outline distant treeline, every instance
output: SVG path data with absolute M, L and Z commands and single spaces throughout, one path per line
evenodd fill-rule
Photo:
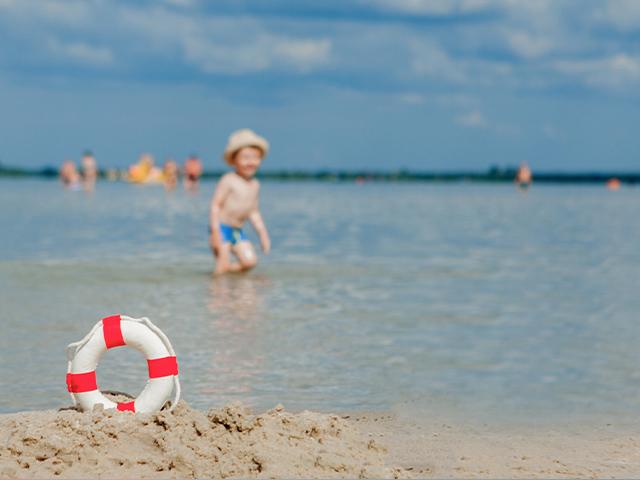
M 404 170 L 392 171 L 359 171 L 337 170 L 304 171 L 290 170 L 266 170 L 260 171 L 258 177 L 262 179 L 288 181 L 322 181 L 339 182 L 376 181 L 380 182 L 391 181 L 414 182 L 513 182 L 518 168 L 502 168 L 493 166 L 484 172 L 472 171 L 433 172 Z M 613 178 L 617 178 L 620 182 L 631 184 L 640 183 L 640 172 L 635 173 L 607 172 L 534 172 L 534 182 L 547 183 L 603 183 Z M 58 169 L 50 166 L 38 169 L 32 169 L 4 166 L 0 164 L 0 177 L 31 177 L 54 178 L 58 177 Z M 99 175 L 103 178 L 120 178 L 119 171 L 115 170 L 100 170 Z M 217 179 L 227 171 L 219 171 L 208 171 L 203 174 L 203 179 Z

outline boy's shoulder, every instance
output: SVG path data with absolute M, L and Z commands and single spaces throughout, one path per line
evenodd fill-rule
M 237 175 L 233 172 L 228 172 L 220 177 L 219 184 L 222 184 L 231 185 L 237 181 Z
M 247 181 L 234 172 L 228 172 L 221 177 L 219 181 L 219 185 L 223 183 L 227 185 L 246 185 Z M 257 178 L 253 177 L 248 183 L 257 187 L 259 187 L 260 183 Z

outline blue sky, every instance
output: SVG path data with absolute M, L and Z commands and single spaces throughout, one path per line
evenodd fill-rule
M 224 167 L 219 156 L 232 129 L 251 127 L 271 140 L 273 150 L 263 168 L 309 169 L 328 168 L 360 169 L 483 170 L 492 165 L 514 165 L 525 159 L 537 170 L 640 170 L 640 1 L 632 0 L 324 0 L 320 1 L 248 0 L 229 1 L 167 0 L 108 1 L 104 0 L 0 0 L 0 163 L 24 166 L 58 165 L 64 158 L 78 159 L 85 148 L 92 148 L 102 166 L 126 166 L 147 150 L 160 161 L 169 156 L 182 160 L 192 151 L 201 154 L 208 169 Z

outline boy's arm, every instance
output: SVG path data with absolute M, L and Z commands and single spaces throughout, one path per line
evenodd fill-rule
M 270 250 L 270 238 L 267 229 L 260 212 L 258 208 L 254 209 L 249 216 L 249 219 L 259 237 L 263 252 L 266 254 L 268 254 Z
M 210 219 L 209 223 L 211 231 L 211 243 L 214 249 L 215 250 L 219 249 L 222 244 L 222 240 L 220 234 L 220 213 L 223 203 L 230 191 L 230 186 L 228 181 L 224 176 L 219 182 L 214 192 L 210 206 Z

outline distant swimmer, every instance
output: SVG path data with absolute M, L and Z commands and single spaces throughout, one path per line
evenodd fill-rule
M 94 189 L 98 174 L 97 165 L 95 158 L 93 154 L 90 150 L 84 152 L 81 162 L 82 172 L 82 179 L 83 185 L 85 190 L 90 191 Z
M 165 161 L 163 168 L 163 180 L 167 191 L 174 190 L 177 185 L 178 179 L 178 174 L 179 170 L 177 162 L 170 158 Z
M 60 180 L 65 188 L 76 190 L 80 189 L 80 182 L 81 178 L 76 166 L 74 162 L 68 159 L 66 159 L 63 163 L 60 169 L 59 176 Z
M 189 190 L 193 190 L 197 189 L 199 180 L 202 174 L 202 164 L 200 160 L 197 155 L 193 154 L 186 159 L 184 166 L 184 185 L 185 189 Z
M 532 173 L 529 167 L 526 162 L 522 162 L 520 165 L 516 175 L 515 181 L 518 187 L 522 189 L 528 189 L 532 182 Z
M 616 191 L 620 189 L 621 183 L 619 179 L 614 177 L 615 178 L 611 178 L 606 182 L 606 186 L 608 190 L 612 191 Z
M 255 175 L 269 148 L 267 140 L 248 129 L 234 131 L 229 138 L 223 157 L 228 164 L 234 168 L 234 172 L 226 173 L 218 182 L 210 205 L 210 246 L 216 259 L 215 273 L 236 272 L 251 270 L 258 262 L 253 245 L 244 234 L 242 228 L 246 220 L 250 221 L 259 237 L 263 252 L 268 255 L 270 248 L 270 239 L 259 209 L 259 193 L 260 185 Z M 231 253 L 237 258 L 237 262 L 232 262 Z

